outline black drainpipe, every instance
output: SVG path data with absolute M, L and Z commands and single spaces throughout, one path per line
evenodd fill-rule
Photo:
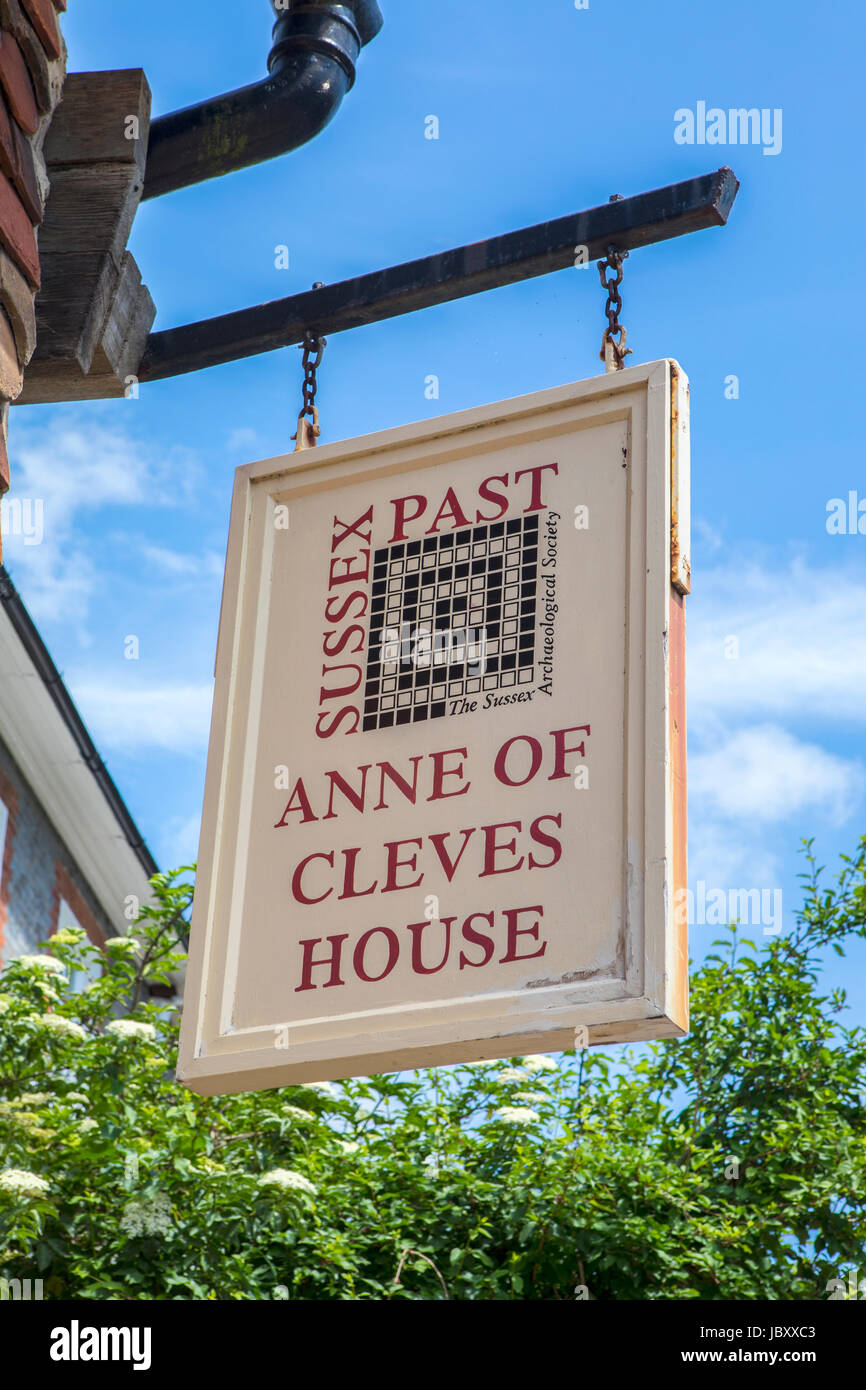
M 375 37 L 384 22 L 377 0 L 271 0 L 277 16 L 268 63 L 269 76 L 259 82 L 160 117 L 151 122 L 143 198 L 151 198 L 282 155 L 308 142 L 328 124 L 355 81 L 355 65 L 361 48 Z

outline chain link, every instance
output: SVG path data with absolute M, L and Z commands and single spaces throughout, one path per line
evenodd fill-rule
M 297 431 L 292 437 L 296 442 L 296 451 L 315 446 L 321 432 L 319 425 L 318 410 L 315 404 L 318 386 L 317 374 L 327 342 L 326 338 L 317 336 L 308 328 L 304 335 L 302 362 L 304 377 L 302 389 L 302 407 L 298 417 Z M 322 282 L 315 282 L 313 289 L 323 288 Z
M 628 251 L 619 252 L 614 246 L 609 246 L 606 260 L 597 262 L 602 288 L 607 291 L 608 298 L 605 308 L 608 324 L 603 334 L 600 359 L 608 364 L 608 370 L 620 370 L 624 365 L 625 357 L 633 351 L 626 347 L 627 330 L 619 321 L 619 315 L 622 309 L 622 299 L 618 289 L 623 279 L 623 262 L 628 256 Z M 607 276 L 607 270 L 615 272 L 611 278 Z
M 327 340 L 316 336 L 308 329 L 304 338 L 302 362 L 304 375 L 304 380 L 302 389 L 303 397 L 303 404 L 300 414 L 312 417 L 314 412 L 318 385 L 317 380 L 317 370 L 321 363 Z

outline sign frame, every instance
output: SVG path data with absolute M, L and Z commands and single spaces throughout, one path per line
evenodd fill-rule
M 592 1045 L 679 1036 L 688 1030 L 688 953 L 686 912 L 685 595 L 689 589 L 688 481 L 689 471 L 688 383 L 677 363 L 667 359 L 541 392 L 241 467 L 235 478 L 215 671 L 216 682 L 177 1079 L 201 1094 L 215 1094 Z M 627 558 L 627 653 L 624 806 L 623 927 L 619 951 L 621 974 L 597 980 L 538 980 L 521 992 L 469 992 L 440 1009 L 414 1004 L 326 1017 L 299 1031 L 291 1018 L 236 1028 L 233 1015 L 243 946 L 244 879 L 251 801 L 248 769 L 255 755 L 264 668 L 263 644 L 271 600 L 275 508 L 317 492 L 339 489 L 364 478 L 394 477 L 513 445 L 514 441 L 555 439 L 602 421 L 618 421 L 626 431 L 629 554 Z

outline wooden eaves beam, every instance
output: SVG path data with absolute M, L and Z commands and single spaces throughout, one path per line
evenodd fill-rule
M 329 335 L 573 266 L 578 246 L 585 248 L 585 259 L 603 258 L 611 244 L 623 252 L 713 226 L 725 225 L 740 184 L 729 167 L 715 172 L 483 241 L 271 302 L 149 335 L 138 375 L 141 381 L 159 380 L 301 343 L 308 328 L 320 335 Z
M 123 396 L 127 378 L 135 376 L 155 317 L 155 305 L 126 246 L 143 188 L 151 99 L 150 88 L 141 69 L 69 74 L 43 146 L 50 191 L 38 240 L 42 280 L 36 303 L 36 351 L 26 370 L 18 405 Z

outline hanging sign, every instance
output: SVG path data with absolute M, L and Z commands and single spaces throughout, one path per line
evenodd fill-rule
M 585 1045 L 680 1035 L 687 1026 L 683 593 L 688 589 L 688 386 L 676 363 L 663 361 L 461 413 L 242 467 L 235 483 L 216 670 L 216 687 L 178 1077 L 197 1092 L 219 1093 Z

